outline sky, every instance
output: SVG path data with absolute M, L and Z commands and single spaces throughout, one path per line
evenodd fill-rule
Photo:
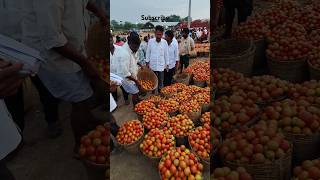
M 158 16 L 162 15 L 167 16 L 174 14 L 179 16 L 184 17 L 188 16 L 188 6 L 189 0 L 110 0 L 110 19 L 120 21 L 128 21 L 132 23 L 145 23 L 146 21 L 141 21 L 141 15 L 149 16 L 148 15 L 154 16 Z M 192 0 L 192 4 L 191 15 L 192 19 L 210 19 L 210 0 Z

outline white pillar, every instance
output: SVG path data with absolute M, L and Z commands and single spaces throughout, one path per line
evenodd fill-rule
M 190 30 L 191 22 L 191 0 L 189 0 L 189 5 L 188 18 L 188 27 Z

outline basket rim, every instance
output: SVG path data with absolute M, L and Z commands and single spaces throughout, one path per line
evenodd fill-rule
M 251 163 L 253 164 L 247 163 L 240 163 L 239 161 L 239 163 L 231 161 L 224 160 L 224 158 L 222 158 L 222 161 L 235 166 L 247 166 L 251 167 L 259 165 L 269 165 L 271 164 L 261 163 Z M 271 165 L 278 162 L 282 162 L 281 161 L 291 157 L 293 156 L 291 155 L 293 151 L 293 145 L 290 141 L 286 140 L 289 142 L 290 146 L 289 150 L 288 151 L 285 155 L 285 156 L 279 159 L 276 159 L 271 161 L 272 163 Z
M 294 60 L 292 61 L 293 60 L 287 61 L 283 61 L 277 60 L 271 57 L 269 56 L 271 55 L 266 54 L 266 56 L 267 60 L 272 62 L 279 63 L 287 64 L 290 63 L 301 63 L 307 61 L 307 56 L 303 57 L 304 58 Z

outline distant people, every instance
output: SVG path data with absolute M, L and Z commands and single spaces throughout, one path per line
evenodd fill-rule
M 246 18 L 251 15 L 253 8 L 253 0 L 241 0 L 237 1 L 231 0 L 224 0 L 223 4 L 225 8 L 225 14 L 226 24 L 225 31 L 223 35 L 223 38 L 229 38 L 231 37 L 233 21 L 234 21 L 235 11 L 235 9 L 237 9 L 238 23 L 244 22 L 248 19 Z
M 194 49 L 195 47 L 193 39 L 188 36 L 189 32 L 189 30 L 188 28 L 184 28 L 182 32 L 182 36 L 180 46 L 180 62 L 181 68 L 180 72 L 182 73 L 183 68 L 187 68 L 189 65 L 190 58 L 190 54 Z
M 146 56 L 146 62 L 148 67 L 152 69 L 157 76 L 158 78 L 158 89 L 159 93 L 160 91 L 163 87 L 164 75 L 164 70 L 169 68 L 168 67 L 169 63 L 168 50 L 168 44 L 166 40 L 162 39 L 162 37 L 164 32 L 164 28 L 161 26 L 156 26 L 155 29 L 155 38 L 150 39 L 148 43 L 147 51 Z
M 116 35 L 116 40 L 115 45 L 119 46 L 123 46 L 124 44 L 124 43 L 121 39 L 121 37 L 117 36 Z
M 142 64 L 140 65 L 145 65 L 146 54 L 148 42 L 148 38 L 146 35 L 143 39 L 143 40 L 140 45 L 140 47 L 138 51 L 138 63 Z
M 173 78 L 173 74 L 174 76 L 175 72 L 179 65 L 179 55 L 178 44 L 173 41 L 174 37 L 174 35 L 172 31 L 170 30 L 165 32 L 165 38 L 168 44 L 168 48 L 169 64 L 168 68 L 164 73 L 164 86 L 168 86 L 171 85 Z
M 197 38 L 198 42 L 199 41 L 201 37 L 201 33 L 200 28 L 197 28 L 196 34 Z

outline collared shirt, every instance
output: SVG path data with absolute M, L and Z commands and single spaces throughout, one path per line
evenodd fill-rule
M 177 61 L 179 61 L 179 54 L 178 45 L 176 44 L 172 41 L 168 47 L 169 63 L 169 69 L 171 69 L 175 67 Z
M 130 69 L 130 56 L 129 54 L 123 47 L 114 45 L 115 49 L 113 55 L 110 51 L 110 72 L 115 74 L 119 76 L 124 79 L 125 78 L 129 76 L 131 76 Z
M 156 41 L 156 38 L 154 38 L 149 40 L 148 45 L 146 56 L 146 62 L 149 63 L 150 68 L 154 71 L 158 71 L 163 72 L 167 65 L 169 65 L 168 49 L 168 45 L 166 41 L 166 40 L 163 39 L 159 42 Z
M 135 78 L 137 78 L 138 69 L 139 69 L 137 62 L 138 64 L 138 60 L 137 53 L 134 53 L 130 48 L 127 42 L 123 45 L 123 48 L 127 51 L 130 56 L 130 71 L 131 75 Z
M 23 31 L 23 42 L 28 45 L 40 51 L 42 56 L 46 59 L 47 63 L 42 64 L 41 68 L 51 72 L 66 73 L 72 73 L 80 71 L 81 67 L 76 63 L 71 60 L 64 57 L 58 53 L 52 50 L 52 48 L 64 46 L 68 43 L 77 51 L 85 56 L 85 42 L 87 35 L 87 31 L 89 24 L 89 15 L 86 9 L 87 4 L 89 0 L 45 0 L 47 1 L 39 0 L 23 0 L 24 16 L 22 23 Z
M 181 55 L 185 55 L 190 54 L 193 49 L 195 48 L 194 41 L 192 38 L 188 37 L 185 39 L 183 36 L 181 39 L 180 48 L 179 46 L 180 54 Z

